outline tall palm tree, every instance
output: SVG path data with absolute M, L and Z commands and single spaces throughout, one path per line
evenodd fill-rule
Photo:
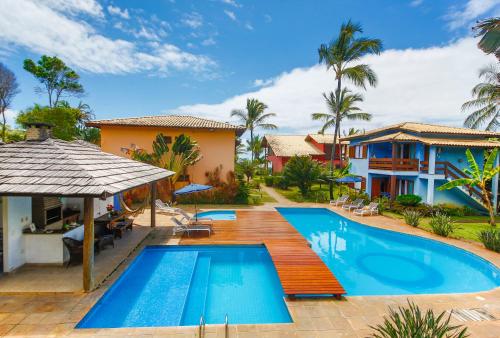
M 477 25 L 473 28 L 476 33 L 476 36 L 481 36 L 481 40 L 479 41 L 478 46 L 481 50 L 488 54 L 494 53 L 496 57 L 500 60 L 500 17 L 495 17 L 493 18 L 486 19 L 477 23 Z
M 254 131 L 256 128 L 260 128 L 268 130 L 277 129 L 277 126 L 271 123 L 267 123 L 267 120 L 272 117 L 277 115 L 273 113 L 265 113 L 265 108 L 266 110 L 268 106 L 256 99 L 248 98 L 246 104 L 246 110 L 236 109 L 231 112 L 231 117 L 237 117 L 243 125 L 245 125 L 246 129 L 250 131 L 250 141 L 253 145 L 254 139 Z M 251 158 L 253 162 L 254 159 L 254 152 L 252 149 L 251 154 Z
M 370 54 L 379 54 L 382 48 L 382 44 L 381 40 L 362 37 L 357 37 L 358 33 L 362 33 L 363 31 L 361 26 L 350 21 L 346 23 L 342 24 L 338 36 L 328 44 L 323 44 L 318 48 L 319 62 L 325 64 L 328 70 L 332 69 L 334 73 L 337 83 L 337 87 L 334 96 L 341 97 L 342 93 L 342 81 L 344 78 L 349 80 L 356 86 L 366 89 L 367 82 L 373 88 L 377 83 L 377 78 L 375 72 L 366 64 L 362 64 L 356 63 L 364 56 Z M 340 129 L 340 120 L 332 122 L 330 126 L 335 127 L 333 148 L 331 162 L 331 173 L 333 171 L 336 149 L 336 142 Z M 339 110 L 338 106 L 335 110 Z
M 480 70 L 479 77 L 485 80 L 483 82 L 479 83 L 472 89 L 472 94 L 475 98 L 472 100 L 467 102 L 462 105 L 462 111 L 468 111 L 473 110 L 473 112 L 468 116 L 464 122 L 464 126 L 475 129 L 479 128 L 486 124 L 486 130 L 495 131 L 500 127 L 500 104 L 500 68 L 498 64 L 492 64 Z
M 329 94 L 323 93 L 323 95 L 326 101 L 329 112 L 327 113 L 312 113 L 312 120 L 319 120 L 324 122 L 323 126 L 320 132 L 324 132 L 327 128 L 335 127 L 334 138 L 334 143 L 332 148 L 332 162 L 330 170 L 331 175 L 333 178 L 333 171 L 335 154 L 333 154 L 336 150 L 336 143 L 339 132 L 339 128 L 342 121 L 346 119 L 349 120 L 361 120 L 368 121 L 372 119 L 372 114 L 361 112 L 361 108 L 357 107 L 356 104 L 363 101 L 363 97 L 359 94 L 353 93 L 347 88 L 343 88 L 340 92 L 330 92 Z M 333 183 L 330 179 L 330 199 L 333 199 Z

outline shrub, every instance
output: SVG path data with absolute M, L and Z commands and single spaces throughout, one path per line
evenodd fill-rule
M 406 206 L 416 206 L 420 203 L 422 199 L 420 196 L 411 194 L 408 194 L 404 195 L 399 195 L 396 197 L 396 201 L 400 203 L 401 205 Z
M 378 203 L 378 211 L 380 215 L 383 215 L 384 211 L 388 210 L 389 209 L 390 201 L 387 197 L 379 197 L 376 199 L 373 200 Z
M 408 307 L 399 306 L 396 311 L 390 307 L 388 317 L 384 317 L 384 323 L 376 326 L 370 326 L 375 332 L 370 336 L 377 338 L 391 338 L 410 337 L 433 338 L 442 338 L 446 337 L 453 338 L 463 338 L 468 337 L 467 328 L 462 325 L 450 325 L 451 315 L 446 316 L 446 312 L 441 312 L 438 316 L 431 310 L 427 310 L 424 315 L 417 305 L 408 300 Z
M 273 186 L 273 181 L 274 177 L 272 176 L 265 176 L 264 178 L 264 182 L 266 186 L 271 187 Z
M 405 210 L 403 213 L 404 219 L 406 224 L 416 227 L 418 226 L 420 221 L 421 215 L 418 211 L 409 209 L 411 210 Z
M 310 192 L 311 187 L 314 182 L 317 181 L 320 176 L 321 172 L 321 166 L 319 162 L 313 159 L 309 156 L 293 156 L 287 163 L 283 172 L 283 176 L 286 180 L 288 182 L 298 187 L 302 196 L 306 197 Z
M 460 217 L 465 216 L 471 216 L 478 215 L 478 212 L 474 209 L 471 208 L 467 206 L 459 206 L 451 204 L 439 204 L 434 207 L 434 209 L 442 213 L 444 213 L 450 216 L 456 216 Z
M 500 230 L 490 229 L 486 230 L 484 230 L 479 233 L 479 238 L 486 248 L 493 251 L 498 252 L 500 253 Z
M 287 179 L 282 176 L 274 176 L 273 179 L 273 186 L 284 190 L 288 189 L 288 185 L 289 186 Z
M 370 201 L 368 194 L 364 192 L 359 192 L 355 190 L 351 190 L 350 192 L 349 190 L 349 199 L 353 201 L 357 199 L 363 199 L 365 203 L 371 202 Z
M 430 222 L 430 226 L 435 234 L 442 236 L 447 237 L 453 232 L 453 222 L 451 219 L 451 217 L 445 214 L 437 212 L 431 219 Z
M 235 203 L 242 204 L 248 204 L 249 202 L 250 191 L 250 187 L 242 181 L 239 181 L 237 186 L 237 190 L 234 199 Z

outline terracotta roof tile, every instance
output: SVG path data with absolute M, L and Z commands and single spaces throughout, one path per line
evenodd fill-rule
M 487 148 L 491 148 L 500 147 L 500 142 L 496 141 L 485 140 L 471 139 L 446 139 L 418 136 L 413 135 L 402 132 L 398 132 L 396 133 L 390 134 L 367 140 L 362 142 L 366 144 L 368 143 L 391 142 L 391 141 L 412 142 L 421 142 L 428 145 L 447 146 L 479 147 Z
M 324 155 L 324 153 L 306 141 L 306 135 L 265 135 L 264 140 L 271 148 L 275 156 L 290 157 L 296 155 L 302 156 L 305 155 Z

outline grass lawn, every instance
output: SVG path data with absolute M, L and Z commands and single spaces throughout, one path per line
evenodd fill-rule
M 454 238 L 470 240 L 479 242 L 478 234 L 483 230 L 491 229 L 491 227 L 488 223 L 488 216 L 457 216 L 452 218 L 454 221 L 454 232 L 449 236 Z M 421 219 L 420 224 L 418 227 L 427 231 L 432 232 L 432 230 L 429 224 L 430 220 L 429 216 Z M 383 216 L 386 216 L 398 219 L 404 220 L 403 216 L 401 215 L 386 211 L 385 211 Z M 500 222 L 500 217 L 496 217 L 497 221 Z
M 302 202 L 324 203 L 329 202 L 329 189 L 328 184 L 322 184 L 320 188 L 319 184 L 313 184 L 311 189 L 311 193 L 305 198 L 303 198 L 298 188 L 296 187 L 290 187 L 286 190 L 281 189 L 273 187 L 276 191 L 286 198 L 292 201 L 301 203 Z M 334 193 L 335 199 L 339 194 L 339 189 L 338 185 L 334 185 Z M 347 188 L 342 186 L 342 192 L 345 193 L 347 192 Z
M 263 190 L 262 189 L 258 189 L 252 188 L 250 191 L 250 196 L 254 205 L 260 205 L 266 203 L 276 203 L 277 201 Z

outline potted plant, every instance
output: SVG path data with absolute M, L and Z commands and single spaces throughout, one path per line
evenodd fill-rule
M 112 204 L 108 204 L 106 207 L 106 208 L 108 212 L 108 217 L 111 218 L 114 208 Z

